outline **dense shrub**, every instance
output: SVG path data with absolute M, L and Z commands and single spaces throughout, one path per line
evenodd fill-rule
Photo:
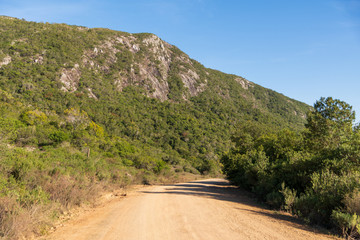
M 252 191 L 272 206 L 284 209 L 300 216 L 308 222 L 331 227 L 338 226 L 345 235 L 353 237 L 359 235 L 359 193 L 360 187 L 359 140 L 359 129 L 353 126 L 354 116 L 351 106 L 339 100 L 321 98 L 314 106 L 314 110 L 309 113 L 305 130 L 299 133 L 288 130 L 283 130 L 275 134 L 257 131 L 247 125 L 242 127 L 232 138 L 235 145 L 229 152 L 222 157 L 221 161 L 224 167 L 224 172 L 231 181 Z

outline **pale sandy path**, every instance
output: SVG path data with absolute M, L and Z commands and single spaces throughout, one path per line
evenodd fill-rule
M 269 210 L 262 208 L 251 199 L 245 196 L 242 192 L 221 179 L 212 179 L 167 186 L 153 186 L 134 191 L 124 198 L 120 199 L 83 216 L 70 221 L 63 227 L 59 229 L 50 236 L 42 239 L 61 240 L 95 240 L 99 239 L 134 240 L 138 239 L 145 240 L 201 240 L 208 240 L 217 239 L 221 240 L 254 239 L 333 239 L 328 236 L 313 232 L 305 226 L 298 223 L 291 216 L 274 214 Z

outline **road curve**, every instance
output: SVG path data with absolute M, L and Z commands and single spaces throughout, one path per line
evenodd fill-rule
M 130 193 L 125 197 L 97 209 L 77 219 L 71 220 L 63 227 L 43 239 L 56 240 L 161 240 L 203 240 L 270 239 L 335 239 L 329 236 L 318 233 L 298 222 L 292 216 L 275 214 L 259 205 L 240 190 L 233 186 L 229 185 L 227 181 L 220 179 L 211 179 L 166 186 L 153 186 L 139 189 Z

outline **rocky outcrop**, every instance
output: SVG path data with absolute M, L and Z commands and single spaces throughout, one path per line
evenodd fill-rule
M 94 100 L 98 100 L 97 96 L 93 93 L 91 88 L 87 88 L 88 92 L 88 96 L 91 98 L 96 99 Z
M 181 80 L 187 92 L 183 94 L 184 98 L 195 96 L 201 92 L 206 88 L 207 80 L 201 80 L 189 57 L 185 54 L 178 52 L 174 54 L 172 45 L 162 40 L 155 35 L 151 34 L 141 37 L 131 34 L 123 34 L 110 37 L 90 50 L 85 51 L 82 57 L 81 63 L 77 64 L 74 68 L 69 69 L 63 68 L 61 74 L 60 81 L 63 85 L 62 90 L 72 92 L 76 91 L 81 75 L 81 68 L 89 69 L 97 73 L 113 74 L 113 79 L 114 88 L 121 92 L 124 87 L 131 85 L 140 86 L 146 90 L 146 95 L 163 101 L 167 100 L 170 91 L 168 79 L 171 73 L 171 67 L 173 64 L 181 65 L 180 72 L 176 73 Z M 113 67 L 120 62 L 121 67 L 122 62 L 126 62 L 126 66 L 120 69 Z M 97 97 L 88 90 L 88 96 L 93 98 Z M 119 69 L 115 73 L 112 69 Z M 186 68 L 182 64 L 187 66 Z
M 8 55 L 4 57 L 2 61 L 0 61 L 0 68 L 5 65 L 7 65 L 12 62 L 10 61 L 12 60 L 10 56 L 9 57 Z
M 159 70 L 161 74 L 161 76 L 165 79 L 167 78 L 170 66 L 172 59 L 172 53 L 169 49 L 173 46 L 163 41 L 158 37 L 156 35 L 152 35 L 149 37 L 144 39 L 143 42 L 154 55 L 156 60 L 159 61 Z
M 153 90 L 152 97 L 158 98 L 162 100 L 166 100 L 169 93 L 169 86 L 167 80 L 170 70 L 171 65 L 175 60 L 176 62 L 186 64 L 190 67 L 186 68 L 182 67 L 178 74 L 188 92 L 190 96 L 195 96 L 204 90 L 207 82 L 205 81 L 201 82 L 198 74 L 192 65 L 190 58 L 186 54 L 182 54 L 178 56 L 174 56 L 174 54 L 172 50 L 173 46 L 167 42 L 163 41 L 155 35 L 151 35 L 142 41 L 148 48 L 153 54 L 158 64 L 148 71 L 141 71 L 143 75 L 147 76 L 151 82 Z M 184 94 L 184 98 L 186 99 L 186 94 Z
M 61 78 L 60 76 L 60 81 L 63 85 L 61 89 L 64 91 L 68 92 L 73 92 L 77 90 L 77 88 L 81 75 L 81 73 L 79 69 L 79 65 L 77 64 L 75 64 L 74 68 L 68 69 L 64 68 L 62 71 Z
M 44 62 L 44 57 L 41 55 L 37 55 L 33 57 L 32 58 L 33 62 L 37 64 L 43 64 Z
M 241 77 L 235 79 L 235 81 L 237 81 L 242 87 L 242 88 L 246 90 L 249 89 L 249 88 L 254 86 L 253 83 L 252 83 L 249 81 L 243 78 L 239 78 Z
M 187 72 L 183 73 L 180 74 L 182 81 L 184 85 L 188 90 L 191 96 L 195 96 L 199 93 L 203 91 L 204 91 L 207 81 L 204 82 L 206 83 L 199 83 L 198 81 L 200 78 L 198 74 L 194 71 L 190 69 Z

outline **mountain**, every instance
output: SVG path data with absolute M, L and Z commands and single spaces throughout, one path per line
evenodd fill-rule
M 124 185 L 134 182 L 149 183 L 163 178 L 168 179 L 185 172 L 208 174 L 220 173 L 219 157 L 231 146 L 231 135 L 241 126 L 250 124 L 260 131 L 274 132 L 283 128 L 289 128 L 296 131 L 302 129 L 309 106 L 251 82 L 242 77 L 207 68 L 174 46 L 149 33 L 133 34 L 106 29 L 33 22 L 2 16 L 0 20 L 0 166 L 0 197 L 5 196 L 13 200 L 14 210 L 51 201 L 66 206 L 77 204 L 87 197 L 93 196 L 93 186 L 101 182 Z
M 205 67 L 174 46 L 149 33 L 133 34 L 105 29 L 94 29 L 63 24 L 36 23 L 3 16 L 0 20 L 1 39 L 0 44 L 0 87 L 3 96 L 5 93 L 31 110 L 40 112 L 47 116 L 56 115 L 61 117 L 70 109 L 84 112 L 90 120 L 101 126 L 110 137 L 122 137 L 132 141 L 138 141 L 165 151 L 175 152 L 182 158 L 186 160 L 194 158 L 194 162 L 200 161 L 197 157 L 207 154 L 221 155 L 237 125 L 250 121 L 268 129 L 279 129 L 284 128 L 301 129 L 305 121 L 305 114 L 311 107 L 276 92 L 262 87 L 239 76 L 227 74 Z

